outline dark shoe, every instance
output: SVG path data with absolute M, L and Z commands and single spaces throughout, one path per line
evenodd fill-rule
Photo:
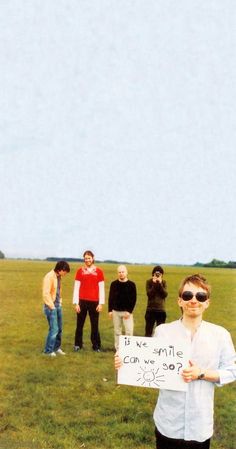
M 96 348 L 92 350 L 95 352 L 96 352 L 100 353 L 101 351 L 101 349 L 100 348 Z

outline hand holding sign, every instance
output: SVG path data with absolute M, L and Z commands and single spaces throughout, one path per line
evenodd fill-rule
M 186 343 L 181 340 L 175 342 L 160 338 L 120 336 L 119 349 L 119 355 L 122 361 L 122 365 L 118 372 L 118 383 L 136 386 L 174 390 L 186 391 L 187 387 L 180 374 L 183 368 L 188 365 L 190 348 L 186 347 Z

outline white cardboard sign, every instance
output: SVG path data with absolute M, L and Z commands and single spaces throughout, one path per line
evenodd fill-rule
M 122 365 L 118 372 L 118 384 L 173 390 L 182 391 L 187 391 L 187 385 L 183 380 L 180 374 L 183 368 L 189 366 L 189 357 L 190 349 L 183 340 L 178 340 L 172 341 L 162 338 L 156 337 L 120 336 L 119 343 L 119 355 L 122 361 Z

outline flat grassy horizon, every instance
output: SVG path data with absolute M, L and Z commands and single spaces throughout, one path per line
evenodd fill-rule
M 76 317 L 72 303 L 74 276 L 79 264 L 70 262 L 71 271 L 63 280 L 63 312 L 64 320 L 62 346 L 66 353 L 65 357 L 48 358 L 42 354 L 48 327 L 43 311 L 41 288 L 43 276 L 56 265 L 52 262 L 19 260 L 0 260 L 1 325 L 0 338 L 0 397 L 0 449 L 122 449 L 155 449 L 154 426 L 152 416 L 159 390 L 138 387 L 120 386 L 116 384 L 116 374 L 113 366 L 114 352 L 113 325 L 108 316 L 106 303 L 100 317 L 100 329 L 103 352 L 99 354 L 92 352 L 90 340 L 90 324 L 87 316 L 84 331 L 85 350 L 80 353 L 74 353 L 73 348 Z M 204 315 L 204 319 L 223 326 L 229 330 L 236 344 L 236 309 L 235 305 L 236 291 L 235 270 L 176 266 L 164 266 L 168 290 L 166 306 L 168 322 L 179 318 L 180 314 L 177 302 L 177 293 L 180 282 L 186 275 L 196 272 L 204 273 L 212 287 L 211 305 Z M 235 382 L 222 388 L 216 388 L 215 401 L 215 430 L 211 449 L 235 449 Z M 134 313 L 135 335 L 144 335 L 144 319 L 146 304 L 145 282 L 150 276 L 153 265 L 127 265 L 130 279 L 136 283 L 138 295 L 136 307 Z M 106 299 L 111 281 L 115 279 L 118 264 L 98 264 L 105 271 Z

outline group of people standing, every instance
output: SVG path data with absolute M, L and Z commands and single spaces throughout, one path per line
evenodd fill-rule
M 225 328 L 203 321 L 203 314 L 210 304 L 211 287 L 202 275 L 197 274 L 186 277 L 182 282 L 179 289 L 177 301 L 181 311 L 181 319 L 166 324 L 165 300 L 167 296 L 167 282 L 163 279 L 164 271 L 161 266 L 155 266 L 152 271 L 152 277 L 146 281 L 147 305 L 145 316 L 145 337 L 180 339 L 191 348 L 189 365 L 185 367 L 180 374 L 185 382 L 189 384 L 186 392 L 160 389 L 158 399 L 153 416 L 155 425 L 156 449 L 210 449 L 210 441 L 213 431 L 213 415 L 214 389 L 215 385 L 221 386 L 236 380 L 235 352 L 230 334 Z M 91 341 L 93 350 L 97 352 L 101 351 L 101 340 L 98 327 L 100 313 L 105 302 L 104 272 L 94 264 L 94 254 L 89 250 L 84 253 L 84 265 L 76 271 L 73 295 L 73 302 L 77 316 L 77 321 L 74 346 L 74 351 L 79 352 L 83 347 L 83 328 L 87 314 L 89 314 L 91 326 Z M 125 335 L 133 335 L 133 311 L 136 303 L 137 295 L 136 286 L 134 282 L 128 279 L 128 272 L 125 265 L 119 265 L 118 270 L 118 278 L 110 284 L 108 303 L 108 313 L 114 324 L 115 368 L 119 369 L 122 365 L 122 361 L 119 355 L 119 338 L 124 324 Z M 65 355 L 61 347 L 62 320 L 61 303 L 61 278 L 71 271 L 67 261 L 59 261 L 53 270 L 46 274 L 43 281 L 43 290 L 44 310 L 49 326 L 44 353 L 54 357 L 58 354 Z
M 91 327 L 91 337 L 92 349 L 96 352 L 101 352 L 101 339 L 99 331 L 99 314 L 102 310 L 105 303 L 105 293 L 104 274 L 102 270 L 95 265 L 94 256 L 93 251 L 87 250 L 83 253 L 84 265 L 77 270 L 75 276 L 73 295 L 73 303 L 75 308 L 77 319 L 74 346 L 74 351 L 77 352 L 83 350 L 83 329 L 87 314 L 89 315 Z M 109 289 L 108 306 L 108 311 L 109 317 L 113 320 L 114 330 L 114 345 L 116 350 L 118 350 L 119 342 L 119 337 L 122 333 L 123 327 L 125 335 L 132 336 L 134 327 L 133 312 L 137 299 L 137 291 L 136 284 L 132 281 L 128 279 L 128 271 L 126 265 L 119 265 L 117 271 L 117 279 L 112 282 Z M 70 272 L 70 265 L 65 261 L 59 261 L 53 270 L 46 274 L 43 281 L 43 290 L 44 312 L 48 321 L 49 328 L 45 346 L 44 353 L 53 357 L 57 354 L 65 355 L 61 347 L 62 321 L 61 278 Z M 145 316 L 145 336 L 152 336 L 155 326 L 165 322 L 166 318 L 165 303 L 165 299 L 167 296 L 167 289 L 166 282 L 163 278 L 164 271 L 161 266 L 155 266 L 152 271 L 152 277 L 146 283 L 146 289 L 148 301 Z

